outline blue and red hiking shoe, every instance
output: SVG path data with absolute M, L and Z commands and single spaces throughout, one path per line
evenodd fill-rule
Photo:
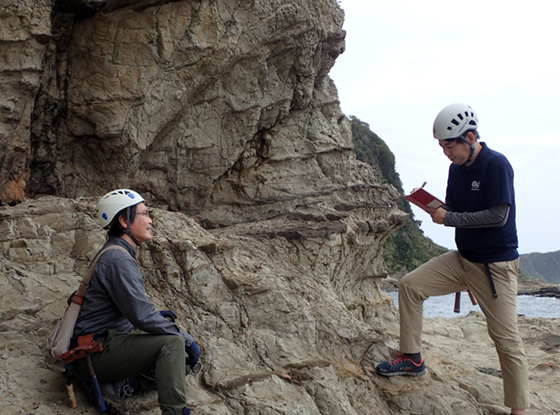
M 398 354 L 396 358 L 390 361 L 386 361 L 379 364 L 376 369 L 379 374 L 385 376 L 401 376 L 405 375 L 410 376 L 422 376 L 427 372 L 423 357 L 419 357 L 421 362 L 417 363 L 404 354 Z

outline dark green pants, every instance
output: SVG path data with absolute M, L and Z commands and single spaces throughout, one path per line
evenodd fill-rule
M 186 406 L 185 378 L 186 374 L 186 355 L 184 341 L 180 336 L 172 335 L 131 334 L 110 331 L 107 337 L 101 340 L 104 349 L 102 352 L 91 355 L 92 364 L 96 375 L 100 383 L 112 382 L 121 379 L 143 376 L 147 379 L 153 379 L 158 393 L 158 399 L 163 415 L 180 415 Z M 85 359 L 80 359 L 76 365 L 77 375 L 84 380 L 90 379 Z

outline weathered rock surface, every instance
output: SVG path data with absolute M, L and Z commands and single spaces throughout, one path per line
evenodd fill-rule
M 336 90 L 327 73 L 344 47 L 343 14 L 335 0 L 197 1 L 0 0 L 0 281 L 0 413 L 5 414 L 76 414 L 65 405 L 64 381 L 44 351 L 45 340 L 93 256 L 105 239 L 92 216 L 97 197 L 114 188 L 131 187 L 141 192 L 154 209 L 155 238 L 139 254 L 147 291 L 158 307 L 176 310 L 180 323 L 196 337 L 204 353 L 205 369 L 199 376 L 187 378 L 189 405 L 199 414 L 501 414 L 501 385 L 492 374 L 499 368 L 477 317 L 428 324 L 430 375 L 420 380 L 377 378 L 373 366 L 396 351 L 397 317 L 390 299 L 379 290 L 379 281 L 386 275 L 380 256 L 384 240 L 406 219 L 395 203 L 400 194 L 377 178 L 373 169 L 355 160 L 347 118 L 340 111 Z M 552 413 L 560 404 L 548 391 L 558 387 L 558 349 L 556 320 L 536 321 L 525 318 L 521 320 L 530 349 L 536 413 Z M 152 394 L 139 403 L 134 413 L 159 413 Z M 80 394 L 80 413 L 95 413 Z M 458 363 L 450 360 L 469 345 L 469 351 Z
M 463 318 L 426 320 L 425 343 L 430 372 L 424 379 L 384 379 L 374 374 L 374 365 L 396 351 L 397 316 L 391 300 L 378 289 L 377 278 L 347 274 L 338 278 L 347 263 L 360 263 L 359 258 L 350 257 L 343 233 L 330 238 L 289 239 L 244 235 L 237 227 L 206 230 L 186 215 L 156 209 L 154 213 L 155 238 L 141 249 L 139 257 L 149 295 L 159 308 L 176 310 L 181 325 L 190 331 L 201 345 L 205 367 L 199 375 L 187 379 L 189 405 L 199 414 L 444 414 L 504 414 L 498 361 L 481 316 L 476 314 Z M 8 414 L 70 414 L 76 412 L 66 406 L 64 380 L 45 353 L 45 338 L 64 309 L 66 296 L 77 286 L 81 275 L 105 238 L 93 219 L 95 199 L 67 199 L 45 197 L 0 209 L 1 304 L 0 335 L 0 412 Z M 560 374 L 559 320 L 520 317 L 530 364 L 534 414 L 552 414 L 560 405 L 558 395 L 554 393 Z M 134 413 L 158 413 L 153 394 L 136 401 L 142 409 Z M 79 393 L 80 413 L 95 413 Z
M 2 163 L 1 198 L 5 204 L 21 200 L 23 195 L 53 194 L 68 197 L 96 195 L 125 184 L 141 191 L 155 204 L 195 214 L 201 212 L 218 224 L 259 220 L 294 210 L 298 205 L 320 203 L 321 193 L 338 193 L 342 205 L 356 206 L 356 186 L 374 182 L 369 174 L 363 174 L 352 158 L 350 127 L 339 108 L 336 90 L 327 73 L 344 47 L 343 14 L 334 0 L 309 2 L 270 0 L 265 2 L 117 1 L 69 1 L 56 3 L 51 23 L 49 2 L 43 2 L 44 16 L 38 16 L 43 43 L 36 46 L 33 24 L 24 22 L 19 38 L 5 25 L 3 47 L 13 67 L 2 69 L 3 76 L 33 71 L 34 78 L 24 97 L 18 90 L 21 80 L 3 95 L 7 115 L 2 120 L 7 153 L 17 148 L 22 155 Z M 14 11 L 32 13 L 32 4 L 4 0 Z M 19 58 L 24 52 L 32 56 L 33 67 L 28 69 Z M 13 27 L 21 23 L 17 16 L 13 16 Z M 16 117 L 24 125 L 17 131 Z M 333 208 L 318 206 L 328 214 Z
M 51 1 L 17 0 L 0 0 L 0 204 L 21 202 L 25 198 L 27 185 L 30 175 L 29 169 L 31 149 L 30 129 L 34 105 L 44 71 L 43 59 L 52 35 L 50 14 L 52 9 Z

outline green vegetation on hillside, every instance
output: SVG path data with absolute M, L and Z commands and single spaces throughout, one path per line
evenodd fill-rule
M 554 251 L 556 252 L 538 253 L 534 253 L 524 254 L 520 256 L 520 269 L 526 274 L 534 278 L 541 279 L 554 284 L 560 284 L 560 251 Z
M 383 257 L 388 271 L 391 275 L 404 273 L 417 267 L 432 258 L 446 251 L 446 249 L 436 244 L 430 239 L 426 237 L 420 227 L 420 222 L 415 220 L 409 202 L 401 198 L 398 203 L 399 209 L 409 214 L 409 218 L 407 222 L 390 236 L 385 244 Z M 403 195 L 403 187 L 399 175 L 395 169 L 395 159 L 394 155 L 384 141 L 371 131 L 368 124 L 361 121 L 356 117 L 350 116 L 355 152 L 358 159 L 373 166 L 379 176 L 383 181 L 392 185 Z

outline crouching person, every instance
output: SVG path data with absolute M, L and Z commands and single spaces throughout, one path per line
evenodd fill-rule
M 90 334 L 103 345 L 103 351 L 91 355 L 91 362 L 106 401 L 118 410 L 125 409 L 124 397 L 144 390 L 157 389 L 159 402 L 163 415 L 187 415 L 191 412 L 186 406 L 185 376 L 198 362 L 200 351 L 191 335 L 179 328 L 174 322 L 174 314 L 170 311 L 158 312 L 146 296 L 141 273 L 135 259 L 139 244 L 152 239 L 152 222 L 144 200 L 139 194 L 131 190 L 120 189 L 107 193 L 98 201 L 98 215 L 103 227 L 108 230 L 108 239 L 104 247 L 115 245 L 125 249 L 110 249 L 102 254 L 97 263 L 74 329 L 74 340 L 80 336 Z M 76 376 L 86 382 L 91 376 L 85 358 L 75 361 Z

